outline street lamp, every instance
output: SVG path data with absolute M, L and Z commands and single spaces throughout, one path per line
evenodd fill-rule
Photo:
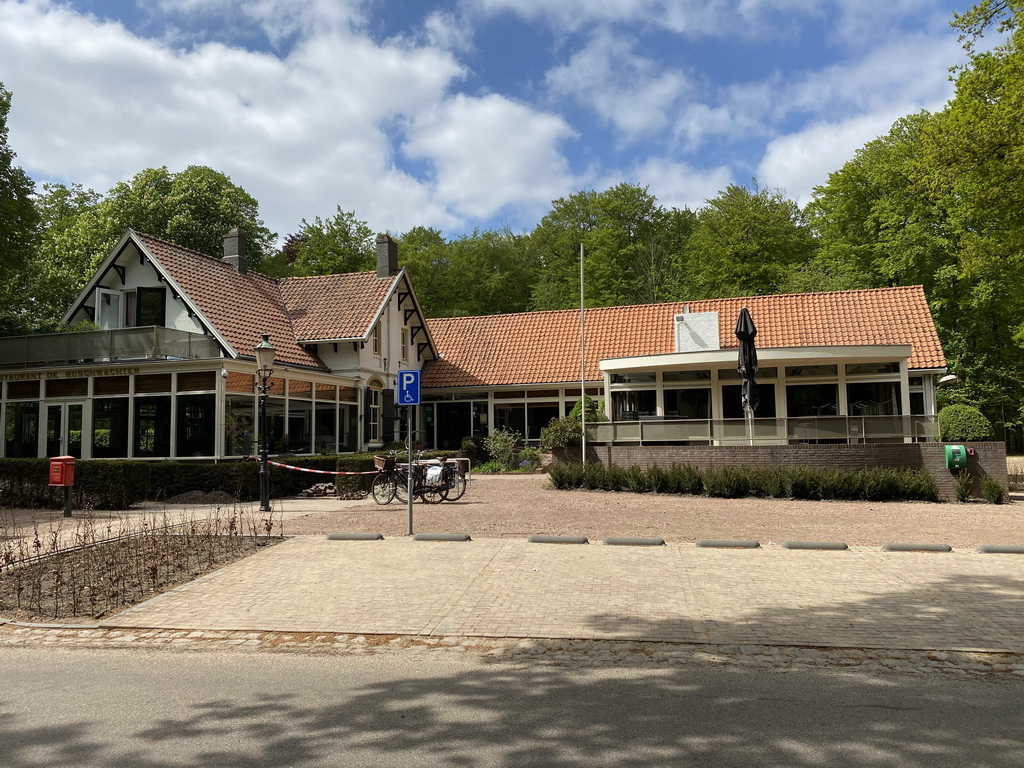
M 268 381 L 272 374 L 275 350 L 269 340 L 269 334 L 263 334 L 262 339 L 256 346 L 254 351 L 257 364 L 257 380 L 256 387 L 259 393 L 259 445 L 260 467 L 259 473 L 260 483 L 260 504 L 259 511 L 266 512 L 271 510 L 269 502 L 269 468 L 268 464 L 269 442 L 267 412 L 267 394 L 271 386 Z

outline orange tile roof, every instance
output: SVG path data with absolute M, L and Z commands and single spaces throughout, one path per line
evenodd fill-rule
M 587 360 L 585 379 L 600 380 L 599 360 L 610 358 L 675 353 L 675 317 L 688 305 L 691 312 L 719 311 L 720 348 L 738 348 L 733 329 L 741 307 L 747 306 L 758 329 L 758 348 L 847 345 L 912 344 L 911 369 L 944 368 L 945 360 L 922 286 L 758 296 L 660 304 L 587 309 L 585 313 Z M 501 315 L 435 319 L 427 322 L 442 359 L 428 364 L 423 377 L 424 388 L 515 385 L 580 381 L 580 321 L 578 309 Z
M 378 278 L 376 271 L 283 279 L 280 283 L 282 294 L 294 327 L 295 336 L 301 340 L 354 339 L 366 337 L 376 316 L 395 283 L 400 279 L 401 272 L 387 279 Z
M 323 368 L 323 363 L 298 343 L 277 281 L 255 272 L 241 275 L 222 260 L 140 233 L 134 233 L 135 237 L 165 269 L 206 318 L 239 355 L 252 357 L 255 345 L 260 341 L 260 334 L 267 333 L 276 350 L 275 359 L 281 362 Z

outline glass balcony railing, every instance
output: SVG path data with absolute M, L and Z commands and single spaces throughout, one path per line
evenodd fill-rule
M 0 368 L 14 368 L 71 365 L 106 362 L 125 362 L 149 360 L 183 360 L 217 358 L 221 356 L 221 347 L 212 337 L 158 326 L 148 326 L 122 329 L 53 334 L 42 334 L 0 338 Z
M 782 418 L 683 420 L 648 420 L 592 423 L 587 425 L 587 441 L 593 443 L 747 445 L 822 443 L 920 442 L 937 440 L 937 419 L 933 416 L 849 416 Z

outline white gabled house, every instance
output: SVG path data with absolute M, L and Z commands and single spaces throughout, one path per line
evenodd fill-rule
M 406 273 L 398 268 L 396 244 L 386 234 L 377 238 L 377 271 L 301 278 L 272 279 L 247 269 L 244 234 L 234 229 L 225 239 L 225 258 L 217 259 L 129 229 L 101 265 L 64 316 L 67 323 L 94 323 L 98 331 L 0 338 L 0 382 L 5 433 L 0 456 L 33 457 L 69 454 L 84 458 L 234 458 L 255 452 L 255 346 L 266 333 L 277 351 L 268 403 L 271 451 L 308 454 L 363 450 L 391 442 L 403 424 L 394 408 L 393 393 L 398 369 L 418 369 L 437 356 L 430 333 Z

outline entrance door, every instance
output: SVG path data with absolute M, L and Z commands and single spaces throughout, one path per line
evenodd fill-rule
M 50 457 L 69 455 L 81 458 L 82 450 L 83 403 L 52 403 L 47 405 L 47 414 L 45 438 L 45 456 Z

